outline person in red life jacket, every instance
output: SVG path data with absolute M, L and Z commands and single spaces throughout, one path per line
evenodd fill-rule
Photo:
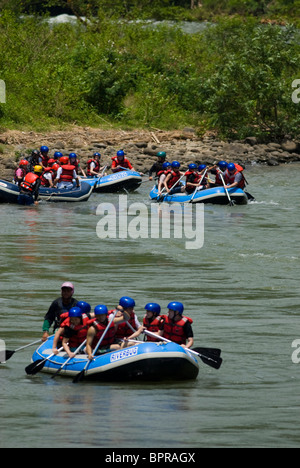
M 20 185 L 27 173 L 27 168 L 29 165 L 28 161 L 24 159 L 22 159 L 19 164 L 19 167 L 16 169 L 13 181 L 15 184 Z
M 48 167 L 50 165 L 48 164 L 49 158 L 49 148 L 46 146 L 41 146 L 40 150 L 41 164 L 44 169 Z
M 125 156 L 125 154 L 123 150 L 118 150 L 117 155 L 112 158 L 112 162 L 111 169 L 113 173 L 120 172 L 126 170 L 130 170 L 135 171 L 134 167 L 132 166 L 130 162 Z
M 154 173 L 156 178 L 157 176 L 158 178 L 158 173 L 162 171 L 163 169 L 163 165 L 166 161 L 166 158 L 167 156 L 165 151 L 159 151 L 156 156 L 157 156 L 157 160 L 152 166 L 149 171 L 149 179 L 150 181 L 154 179 L 153 178 L 152 174 Z
M 160 328 L 158 335 L 163 337 L 180 345 L 186 348 L 190 348 L 194 345 L 193 331 L 191 325 L 193 323 L 192 319 L 183 315 L 184 307 L 181 302 L 174 301 L 168 304 L 168 315 L 163 317 L 163 321 Z
M 162 189 L 164 186 L 164 182 L 169 173 L 171 173 L 171 163 L 166 161 L 167 162 L 164 162 L 162 166 L 162 170 L 157 173 L 158 181 L 158 194 L 161 195 L 162 193 Z
M 54 186 L 58 186 L 56 187 L 60 189 L 63 188 L 69 188 L 73 187 L 73 180 L 77 181 L 76 182 L 77 187 L 81 186 L 80 185 L 79 179 L 74 166 L 70 164 L 69 163 L 69 159 L 67 156 L 60 158 L 60 163 L 61 165 L 57 171 L 57 173 L 56 177 L 54 181 Z
M 55 174 L 54 170 L 50 166 L 46 168 L 45 169 L 41 176 L 41 185 L 44 187 L 50 187 L 52 188 L 54 184 Z
M 245 187 L 245 179 L 242 172 L 238 170 L 237 169 L 235 164 L 230 162 L 227 166 L 227 168 L 223 174 L 224 181 L 227 189 L 236 187 L 237 188 L 244 189 Z
M 81 166 L 76 153 L 70 153 L 69 156 L 69 163 L 74 166 L 75 166 L 75 169 L 78 176 L 80 171 L 82 176 L 85 177 L 86 177 L 86 175 L 84 171 Z
M 119 308 L 119 317 L 116 316 L 112 321 L 110 318 L 110 314 L 106 305 L 97 305 L 94 310 L 95 318 L 89 322 L 90 326 L 87 333 L 86 353 L 88 354 L 88 358 L 91 359 L 93 358 L 93 349 L 95 349 L 100 339 L 102 338 L 102 340 L 98 350 L 101 354 L 101 350 L 111 349 L 112 350 L 120 349 L 120 345 L 116 337 L 116 331 L 119 323 L 121 323 L 125 320 L 129 320 L 129 314 Z M 104 332 L 109 324 L 109 327 L 104 336 Z
M 215 181 L 210 185 L 214 187 L 219 186 L 223 186 L 223 183 L 221 179 L 220 174 L 224 174 L 223 173 L 227 168 L 228 163 L 225 161 L 219 161 L 219 162 L 208 169 L 208 173 L 209 172 L 215 176 Z
M 189 194 L 193 193 L 196 189 L 199 190 L 209 188 L 209 184 L 206 176 L 203 177 L 204 173 L 206 169 L 206 165 L 199 165 L 199 168 L 195 163 L 191 163 L 188 167 L 189 169 L 187 173 L 186 174 L 186 185 L 185 189 L 188 194 Z M 201 185 L 199 185 L 200 183 L 201 181 Z
M 167 176 L 164 182 L 164 186 L 168 194 L 172 195 L 173 194 L 177 193 L 184 192 L 185 188 L 181 183 L 180 181 L 184 173 L 180 171 L 180 163 L 177 161 L 173 161 L 171 164 L 171 171 Z
M 104 174 L 100 173 L 105 169 L 105 166 L 101 167 L 100 158 L 101 160 L 101 154 L 97 152 L 95 153 L 94 153 L 93 157 L 87 161 L 87 177 L 90 178 L 99 177 Z
M 121 340 L 126 339 L 132 339 L 133 334 L 137 332 L 137 336 L 142 333 L 143 329 L 142 325 L 139 321 L 134 311 L 135 303 L 134 299 L 128 296 L 124 296 L 120 298 L 119 305 L 123 308 L 124 312 L 129 315 L 128 323 L 124 322 L 119 324 L 117 330 L 116 337 Z M 127 346 L 127 340 L 122 346 Z M 117 318 L 121 314 L 117 314 Z
M 160 305 L 156 303 L 149 303 L 145 305 L 146 314 L 143 320 L 143 331 L 147 330 L 153 333 L 158 333 L 162 324 L 163 319 L 160 315 L 161 309 Z M 154 337 L 151 337 L 146 335 L 147 342 L 148 341 L 156 341 Z
M 30 172 L 25 176 L 23 181 L 20 184 L 20 193 L 18 197 L 18 204 L 27 205 L 38 204 L 39 191 L 41 183 L 41 175 L 44 169 L 38 165 L 34 167 L 34 172 Z
M 73 297 L 74 293 L 74 285 L 70 282 L 64 282 L 61 287 L 61 296 L 53 301 L 50 306 L 49 309 L 44 318 L 44 321 L 42 329 L 43 330 L 42 341 L 46 341 L 49 337 L 49 331 L 53 323 L 54 324 L 53 331 L 55 331 L 59 326 L 61 322 L 61 315 L 69 311 L 71 308 L 76 306 L 78 301 Z
M 57 331 L 54 338 L 52 351 L 54 354 L 58 354 L 58 349 L 57 347 L 59 342 L 62 341 L 62 345 L 69 358 L 73 358 L 75 356 L 74 351 L 86 340 L 90 317 L 82 312 L 81 308 L 76 306 L 70 309 L 68 316 L 63 322 L 60 327 Z

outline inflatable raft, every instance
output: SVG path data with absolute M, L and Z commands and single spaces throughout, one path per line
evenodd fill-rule
M 123 190 L 132 191 L 136 190 L 140 185 L 142 181 L 142 177 L 138 172 L 132 171 L 123 171 L 101 177 L 97 178 L 82 178 L 81 180 L 93 186 L 95 192 L 103 193 L 112 192 L 118 192 Z
M 179 193 L 171 195 L 166 195 L 162 194 L 160 197 L 158 194 L 158 189 L 156 185 L 150 192 L 150 199 L 154 201 L 172 203 L 207 203 L 214 204 L 225 205 L 229 204 L 229 199 L 223 187 L 221 186 L 203 190 L 191 194 L 183 193 Z M 243 205 L 248 203 L 248 198 L 246 193 L 242 190 L 238 188 L 231 188 L 227 190 L 227 191 L 233 203 L 239 205 Z
M 158 344 L 154 342 L 139 342 L 135 345 L 122 349 L 124 350 L 110 351 L 95 357 L 90 363 L 85 373 L 85 380 L 102 381 L 120 381 L 139 380 L 150 381 L 175 380 L 183 380 L 196 379 L 198 375 L 199 371 L 200 358 L 195 354 L 174 343 Z M 69 358 L 65 352 L 61 352 L 57 355 L 52 356 L 52 347 L 54 336 L 52 336 L 35 351 L 32 357 L 32 362 L 36 362 L 44 359 L 50 357 L 46 362 L 41 372 L 52 374 L 56 373 L 65 362 L 66 364 L 61 371 L 59 375 L 75 378 L 86 367 L 88 360 L 86 354 L 78 354 L 72 359 L 66 362 Z
M 39 193 L 39 199 L 49 202 L 80 202 L 87 201 L 92 193 L 93 189 L 89 184 L 83 182 L 79 188 L 75 186 L 71 188 L 62 189 L 41 187 Z M 18 185 L 4 180 L 0 180 L 0 203 L 11 203 L 16 204 L 18 203 L 19 189 Z

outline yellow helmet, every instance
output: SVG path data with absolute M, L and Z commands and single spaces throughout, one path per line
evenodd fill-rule
M 43 171 L 43 170 L 42 166 L 38 165 L 37 164 L 34 168 L 34 172 L 37 173 L 41 174 Z

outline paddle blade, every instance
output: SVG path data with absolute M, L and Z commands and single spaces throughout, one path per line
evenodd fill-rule
M 210 354 L 214 356 L 219 357 L 221 356 L 221 349 L 214 348 L 200 347 L 196 347 L 198 348 L 193 348 L 192 350 L 200 354 L 206 355 L 205 354 L 211 355 Z
M 83 380 L 84 378 L 85 372 L 84 368 L 80 373 L 77 374 L 73 380 L 73 383 L 77 383 Z
M 34 375 L 38 373 L 38 372 L 42 370 L 46 362 L 46 360 L 38 360 L 26 367 L 25 370 L 28 376 L 29 375 Z
M 6 362 L 8 360 L 14 355 L 15 351 L 6 350 L 5 353 L 5 358 Z
M 199 353 L 199 355 L 202 361 L 207 365 L 216 369 L 219 369 L 221 366 L 223 361 L 222 358 L 216 356 L 210 355 L 204 355 Z

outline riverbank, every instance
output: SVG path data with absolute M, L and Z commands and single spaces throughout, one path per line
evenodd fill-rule
M 87 161 L 96 150 L 102 154 L 102 163 L 110 165 L 111 158 L 120 149 L 124 149 L 127 156 L 137 170 L 146 173 L 156 159 L 156 153 L 161 150 L 167 151 L 168 160 L 179 160 L 185 168 L 191 162 L 211 164 L 215 161 L 224 160 L 240 163 L 245 165 L 258 164 L 274 166 L 300 161 L 300 142 L 289 140 L 279 143 L 258 144 L 255 137 L 249 137 L 241 141 L 227 142 L 217 139 L 213 133 L 208 133 L 200 139 L 193 128 L 185 128 L 181 131 L 168 131 L 156 130 L 150 131 L 137 129 L 131 131 L 98 129 L 87 127 L 75 127 L 69 130 L 38 133 L 32 131 L 26 132 L 9 130 L 0 134 L 0 178 L 10 180 L 21 158 L 30 154 L 31 150 L 38 148 L 42 145 L 48 145 L 51 154 L 58 150 L 67 155 L 71 152 L 76 152 L 84 169 Z

